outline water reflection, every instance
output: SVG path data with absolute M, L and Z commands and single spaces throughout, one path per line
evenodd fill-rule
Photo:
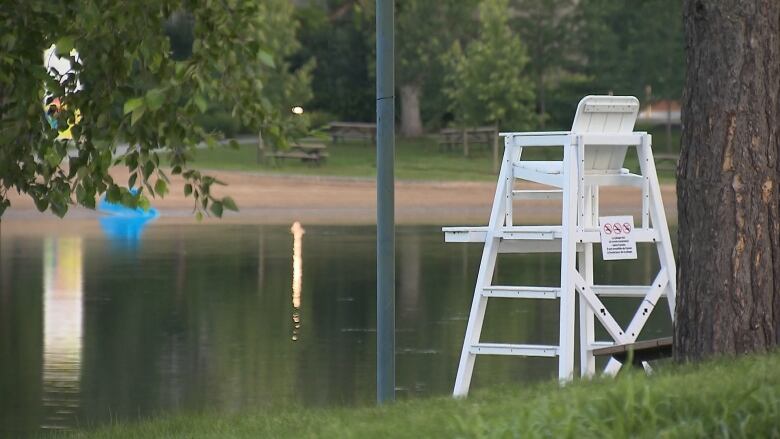
M 133 209 L 114 203 L 109 202 L 103 197 L 97 207 L 99 211 L 106 215 L 100 218 L 100 225 L 106 236 L 114 242 L 130 247 L 136 247 L 140 241 L 141 236 L 150 221 L 156 219 L 159 215 L 158 211 L 152 207 L 146 211 L 140 208 Z
M 72 424 L 80 400 L 80 374 L 82 358 L 82 322 L 83 268 L 82 239 L 78 237 L 49 238 L 44 241 L 44 329 L 43 382 L 44 428 L 64 428 Z
M 290 230 L 293 235 L 293 268 L 292 291 L 292 301 L 293 309 L 292 320 L 293 326 L 292 341 L 298 341 L 301 324 L 300 310 L 301 306 L 302 274 L 302 239 L 305 231 L 299 222 L 295 221 Z
M 130 217 L 106 216 L 100 218 L 100 224 L 102 229 L 106 236 L 116 243 L 124 245 L 128 247 L 136 247 L 140 241 L 142 233 L 148 222 L 153 218 L 147 217 Z
M 0 437 L 17 438 L 46 426 L 77 427 L 204 411 L 262 410 L 290 406 L 371 405 L 375 397 L 375 227 L 301 225 L 265 226 L 153 224 L 145 230 L 137 252 L 110 245 L 94 221 L 80 238 L 47 238 L 43 235 L 2 233 L 0 277 Z M 482 248 L 464 245 L 457 250 L 444 244 L 437 227 L 399 227 L 399 272 L 396 380 L 399 398 L 449 394 L 454 381 Z M 554 301 L 502 301 L 488 307 L 482 340 L 493 342 L 555 344 L 558 337 L 558 307 Z M 479 358 L 474 387 L 517 385 L 557 376 L 555 359 Z M 550 284 L 558 283 L 560 258 L 543 255 L 511 255 L 501 260 L 495 284 Z M 595 265 L 596 280 L 602 283 L 650 282 L 648 267 L 632 260 Z M 606 304 L 623 324 L 636 312 L 637 300 L 615 298 Z M 668 316 L 654 312 L 644 334 L 650 338 L 669 334 Z M 303 303 L 303 237 L 306 241 L 306 299 Z

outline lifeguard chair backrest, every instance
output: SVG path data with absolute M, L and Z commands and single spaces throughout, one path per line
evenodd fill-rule
M 633 131 L 639 108 L 639 102 L 637 98 L 632 96 L 586 96 L 579 102 L 572 129 L 573 133 L 629 133 Z M 585 145 L 585 172 L 619 173 L 623 166 L 628 146 Z

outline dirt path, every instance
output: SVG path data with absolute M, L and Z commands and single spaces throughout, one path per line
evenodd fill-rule
M 294 221 L 315 224 L 375 224 L 375 182 L 369 179 L 297 176 L 273 176 L 239 172 L 213 171 L 209 173 L 227 183 L 226 187 L 219 189 L 222 194 L 230 194 L 241 208 L 239 213 L 226 212 L 222 221 L 243 223 L 288 224 Z M 480 182 L 412 182 L 402 181 L 396 183 L 396 219 L 398 224 L 431 224 L 454 225 L 482 224 L 487 222 L 496 183 Z M 192 200 L 183 197 L 180 179 L 173 182 L 170 194 L 163 199 L 154 199 L 151 204 L 160 210 L 162 222 L 195 222 L 192 216 Z M 602 189 L 601 206 L 602 214 L 623 213 L 639 213 L 640 206 L 638 190 L 630 188 Z M 39 214 L 28 197 L 13 196 L 12 207 L 3 217 L 3 226 L 14 227 L 35 219 L 38 226 L 44 226 L 39 221 L 63 224 L 51 214 Z M 515 217 L 525 218 L 524 222 L 554 221 L 560 218 L 559 202 L 529 202 L 525 204 L 516 204 Z M 662 194 L 671 223 L 676 221 L 676 195 L 673 185 L 663 185 Z M 97 216 L 96 212 L 80 208 L 73 208 L 67 218 L 71 220 L 88 219 Z M 118 171 L 114 176 L 119 181 L 127 181 L 127 175 Z M 219 220 L 206 218 L 206 223 Z

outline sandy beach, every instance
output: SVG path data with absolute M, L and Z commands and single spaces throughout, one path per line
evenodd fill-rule
M 219 221 L 233 223 L 288 224 L 295 221 L 312 224 L 375 224 L 375 183 L 374 179 L 326 177 L 266 175 L 242 172 L 208 171 L 228 185 L 214 189 L 215 194 L 233 196 L 240 209 L 239 213 L 225 212 L 223 219 L 207 218 L 201 223 L 208 224 Z M 461 182 L 397 181 L 396 186 L 396 220 L 398 224 L 459 225 L 486 224 L 495 190 L 495 182 Z M 50 213 L 38 213 L 29 197 L 13 194 L 10 198 L 13 205 L 2 218 L 4 231 L 45 227 L 69 227 L 76 222 L 97 217 L 101 213 L 73 206 L 64 220 L 60 220 Z M 169 195 L 164 198 L 152 199 L 152 205 L 160 211 L 160 222 L 196 223 L 193 214 L 193 201 L 182 194 L 182 180 L 174 177 Z M 601 214 L 637 214 L 641 208 L 639 191 L 631 188 L 605 188 L 601 194 Z M 525 224 L 560 220 L 560 203 L 553 200 L 515 203 L 515 219 Z M 676 193 L 673 185 L 666 184 L 662 186 L 662 195 L 670 222 L 676 222 Z M 127 174 L 118 171 L 113 174 L 117 181 L 127 181 Z

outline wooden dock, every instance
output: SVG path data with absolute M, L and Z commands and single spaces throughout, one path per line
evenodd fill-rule
M 641 341 L 633 343 L 606 347 L 593 350 L 593 356 L 610 356 L 625 364 L 630 358 L 632 365 L 641 367 L 642 362 L 672 357 L 672 337 L 665 337 L 663 338 Z

